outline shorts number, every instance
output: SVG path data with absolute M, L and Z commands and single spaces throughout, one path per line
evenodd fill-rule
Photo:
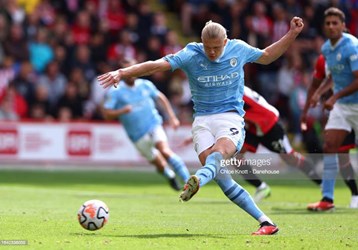
M 237 128 L 230 128 L 231 133 L 232 131 L 231 135 L 235 135 L 239 134 L 239 132 Z

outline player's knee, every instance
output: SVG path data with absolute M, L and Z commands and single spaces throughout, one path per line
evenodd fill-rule
M 172 154 L 173 156 L 173 151 L 169 148 L 168 144 L 163 142 L 161 142 L 157 144 L 156 147 L 165 159 L 171 158 L 170 157 Z
M 173 151 L 171 150 L 169 149 L 171 148 L 165 147 L 163 148 L 162 148 L 159 150 L 161 154 L 162 154 L 165 159 L 169 159 L 173 154 Z
M 218 153 L 220 154 L 222 158 L 226 159 L 231 157 L 232 155 L 232 153 L 227 150 L 223 149 L 215 149 L 217 150 L 213 150 L 210 155 L 212 155 L 214 153 Z
M 236 147 L 232 144 L 222 144 L 220 145 L 216 145 L 212 148 L 211 153 L 216 152 L 220 153 L 225 159 L 228 158 L 232 157 L 233 155 L 236 151 Z

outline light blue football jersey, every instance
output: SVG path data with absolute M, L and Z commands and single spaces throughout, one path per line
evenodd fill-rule
M 136 79 L 133 87 L 126 85 L 125 82 L 121 81 L 118 88 L 111 87 L 107 93 L 104 104 L 104 108 L 109 109 L 120 109 L 127 105 L 132 105 L 132 111 L 126 114 L 120 115 L 118 119 L 123 125 L 130 139 L 134 142 L 138 141 L 143 136 L 147 133 L 151 132 L 154 127 L 162 124 L 163 120 L 155 106 L 155 100 L 157 99 L 159 92 L 151 81 L 143 79 Z
M 327 66 L 330 73 L 332 77 L 334 84 L 334 93 L 337 93 L 348 85 L 351 84 L 354 78 L 352 72 L 358 70 L 358 39 L 350 34 L 344 33 L 343 36 L 337 43 L 333 48 L 331 44 L 329 39 L 323 44 L 321 49 L 326 61 Z M 337 102 L 349 104 L 350 103 L 358 103 L 358 91 L 348 96 L 343 97 L 337 100 Z
M 189 80 L 193 103 L 194 103 L 194 116 L 222 113 L 228 111 L 236 110 L 242 117 L 245 113 L 243 108 L 244 78 L 243 66 L 247 63 L 256 61 L 263 54 L 262 50 L 255 48 L 240 40 L 231 40 L 229 38 L 222 54 L 217 60 L 213 61 L 209 60 L 205 54 L 202 43 L 190 43 L 180 51 L 175 54 L 168 55 L 164 57 L 170 64 L 173 71 L 179 68 L 185 72 Z

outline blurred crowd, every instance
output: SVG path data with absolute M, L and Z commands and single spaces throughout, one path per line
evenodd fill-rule
M 346 24 L 351 34 L 358 36 L 358 0 L 352 0 L 203 0 L 28 0 L 0 0 L 0 120 L 11 120 L 26 119 L 67 121 L 76 120 L 101 120 L 100 105 L 105 91 L 97 84 L 96 75 L 118 68 L 121 59 L 131 57 L 136 59 L 140 62 L 159 58 L 166 54 L 178 52 L 186 44 L 180 44 L 178 37 L 200 41 L 200 32 L 206 21 L 211 20 L 219 22 L 227 28 L 229 38 L 239 38 L 256 47 L 263 48 L 276 41 L 288 31 L 290 19 L 294 16 L 302 17 L 305 24 L 304 30 L 290 50 L 277 61 L 267 66 L 252 64 L 245 66 L 246 76 L 246 84 L 261 94 L 280 111 L 282 120 L 295 135 L 300 136 L 299 120 L 300 112 L 304 104 L 307 86 L 310 82 L 314 64 L 324 40 L 322 30 L 323 12 L 327 7 L 336 6 L 346 13 Z M 183 72 L 173 72 L 157 73 L 149 78 L 170 100 L 180 120 L 185 123 L 192 120 L 192 107 L 187 79 Z M 153 11 L 152 3 L 163 5 L 165 10 L 176 14 L 177 20 L 168 20 L 164 12 Z M 168 28 L 168 22 L 178 22 L 180 29 L 176 30 Z M 319 117 L 321 112 L 313 112 L 313 116 Z
M 148 1 L 114 0 L 0 0 L 0 119 L 15 120 L 19 119 L 56 120 L 64 121 L 75 120 L 91 120 L 102 119 L 99 107 L 103 97 L 104 91 L 97 83 L 96 76 L 100 74 L 117 68 L 121 59 L 133 57 L 140 61 L 159 58 L 165 54 L 178 52 L 182 47 L 178 42 L 177 32 L 168 28 L 164 13 L 152 11 Z M 173 75 L 170 79 L 164 74 L 157 74 L 151 78 L 160 90 L 168 95 L 169 91 L 175 100 L 176 90 L 170 90 L 171 86 L 167 81 L 176 81 L 176 76 L 183 77 L 178 74 Z

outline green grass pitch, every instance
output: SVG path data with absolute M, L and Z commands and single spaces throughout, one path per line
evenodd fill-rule
M 33 170 L 0 170 L 0 242 L 4 240 L 25 240 L 29 243 L 25 246 L 8 246 L 0 245 L 0 249 L 212 249 L 358 249 L 358 210 L 349 209 L 350 195 L 348 190 L 340 180 L 336 186 L 336 211 L 332 213 L 313 213 L 305 210 L 307 203 L 317 201 L 320 197 L 320 190 L 303 177 L 302 180 L 268 181 L 272 188 L 272 196 L 259 204 L 260 208 L 280 226 L 280 232 L 274 236 L 251 236 L 250 234 L 258 228 L 258 223 L 238 207 L 227 200 L 215 182 L 203 187 L 191 201 L 182 204 L 178 200 L 179 192 L 172 191 L 162 176 L 152 172 L 124 171 L 88 171 L 80 170 L 76 171 L 58 170 L 47 171 Z M 92 232 L 84 230 L 78 223 L 76 213 L 83 202 L 92 199 L 101 199 L 110 207 L 110 216 L 108 224 L 100 230 Z M 254 189 L 238 179 L 246 188 L 252 194 Z

